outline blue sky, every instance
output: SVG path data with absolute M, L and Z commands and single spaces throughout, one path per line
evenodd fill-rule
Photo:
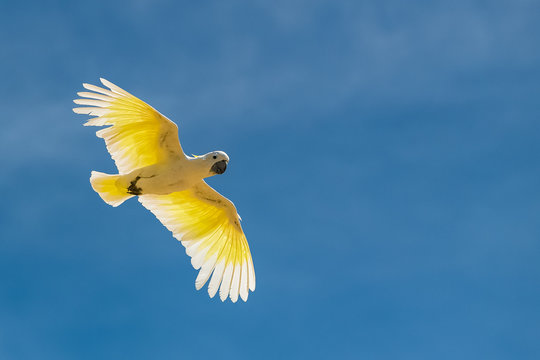
M 0 3 L 0 101 L 2 105 L 0 239 L 0 359 L 206 359 L 274 359 L 279 358 L 356 359 L 538 359 L 540 355 L 540 190 L 539 152 L 540 5 L 538 1 L 222 1 L 195 2 L 138 0 L 130 2 L 29 1 Z M 178 123 L 184 151 L 199 154 L 218 149 L 226 151 L 232 159 L 227 173 L 208 182 L 237 204 L 251 246 L 258 283 L 247 303 L 223 303 L 193 289 L 196 275 L 182 247 L 152 215 L 133 200 L 115 209 L 105 205 L 89 186 L 89 171 L 116 171 L 101 141 L 70 108 L 82 82 L 96 83 L 102 76 L 145 100 Z

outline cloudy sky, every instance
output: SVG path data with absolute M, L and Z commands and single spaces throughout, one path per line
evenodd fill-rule
M 0 3 L 0 103 L 2 107 L 0 139 L 0 359 L 286 359 L 538 359 L 540 355 L 540 168 L 540 2 L 531 0 L 496 1 L 204 1 L 26 1 Z M 237 205 L 250 243 L 258 282 L 247 303 L 222 302 L 194 289 L 195 273 L 183 248 L 153 216 L 132 199 L 115 210 L 102 202 L 88 185 L 90 170 L 115 173 L 114 164 L 92 129 L 81 126 L 85 118 L 70 111 L 82 82 L 97 83 L 102 76 L 145 100 L 177 123 L 184 151 L 197 154 L 224 149 L 231 158 L 228 172 L 208 182 Z

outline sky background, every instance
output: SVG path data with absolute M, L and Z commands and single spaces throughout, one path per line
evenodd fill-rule
M 493 1 L 170 1 L 126 1 L 0 1 L 0 169 L 0 359 L 540 359 L 540 84 L 540 2 L 531 0 Z M 146 101 L 177 123 L 185 152 L 198 154 L 224 149 L 232 158 L 227 173 L 208 182 L 235 203 L 242 217 L 255 265 L 257 288 L 246 303 L 223 302 L 193 288 L 196 273 L 180 243 L 137 201 L 131 200 L 116 209 L 105 204 L 89 185 L 90 170 L 115 173 L 114 164 L 93 129 L 81 126 L 86 118 L 70 111 L 82 82 L 97 83 L 102 76 Z

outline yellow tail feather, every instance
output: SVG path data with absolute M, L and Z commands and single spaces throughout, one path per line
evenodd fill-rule
M 91 185 L 92 187 L 106 203 L 114 207 L 118 206 L 128 199 L 134 196 L 127 193 L 127 189 L 123 189 L 117 186 L 117 181 L 121 175 L 111 175 L 95 171 L 92 171 L 90 179 Z

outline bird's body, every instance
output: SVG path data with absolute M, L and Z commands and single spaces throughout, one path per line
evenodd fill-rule
M 128 193 L 135 195 L 151 194 L 160 195 L 164 195 L 179 191 L 183 191 L 191 188 L 205 178 L 215 174 L 209 174 L 207 160 L 202 157 L 176 157 L 164 162 L 150 165 L 133 171 L 119 177 L 118 184 L 128 189 Z M 221 152 L 216 152 L 221 157 L 226 157 L 228 162 L 228 156 Z
M 106 80 L 100 79 L 107 89 L 83 83 L 85 88 L 94 92 L 80 92 L 81 99 L 73 100 L 76 104 L 88 106 L 75 108 L 74 112 L 96 116 L 84 124 L 91 126 L 109 126 L 97 132 L 97 136 L 103 138 L 120 174 L 111 175 L 93 171 L 90 180 L 93 188 L 108 205 L 117 206 L 134 196 L 160 220 L 186 248 L 187 254 L 192 257 L 192 265 L 200 271 L 196 281 L 196 288 L 200 289 L 212 276 L 207 290 L 212 298 L 218 290 L 223 301 L 229 296 L 234 303 L 240 297 L 246 302 L 249 291 L 255 290 L 255 276 L 250 251 L 240 223 L 240 218 L 232 202 L 218 193 L 204 182 L 204 178 L 224 173 L 230 158 L 223 151 L 214 151 L 201 156 L 186 156 L 181 148 L 176 125 L 147 104 Z

